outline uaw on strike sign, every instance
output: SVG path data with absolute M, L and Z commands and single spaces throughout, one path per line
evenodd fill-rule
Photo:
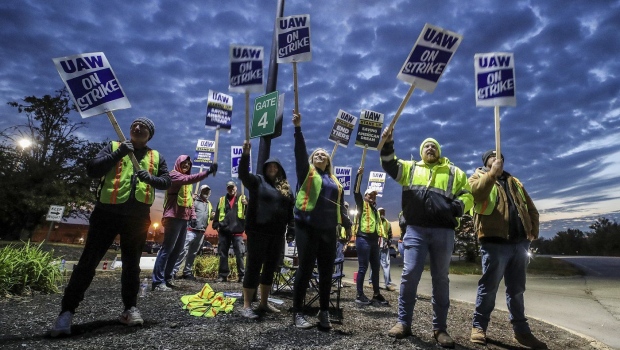
M 95 52 L 75 55 L 66 57 L 54 58 L 53 61 L 61 77 L 70 93 L 81 116 L 85 118 L 115 110 L 130 108 L 131 106 L 112 69 L 108 61 L 103 52 Z

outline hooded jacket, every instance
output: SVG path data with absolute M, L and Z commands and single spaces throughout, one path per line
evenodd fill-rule
M 209 175 L 208 170 L 195 174 L 183 174 L 180 165 L 183 161 L 192 159 L 187 155 L 180 155 L 176 160 L 173 170 L 170 172 L 171 184 L 166 193 L 167 199 L 164 204 L 164 210 L 162 218 L 174 218 L 188 220 L 192 217 L 192 206 L 186 207 L 177 204 L 178 195 L 184 185 L 190 185 L 190 196 L 191 194 L 191 184 L 197 183 L 204 179 Z M 190 166 L 190 173 L 191 171 L 191 164 Z
M 507 241 L 511 239 L 510 234 L 511 230 L 509 205 L 508 201 L 512 201 L 518 213 L 513 213 L 513 218 L 516 217 L 520 220 L 528 240 L 533 240 L 538 238 L 539 232 L 539 214 L 532 200 L 519 181 L 508 173 L 504 171 L 502 176 L 505 176 L 507 186 L 510 192 L 508 197 L 502 185 L 488 173 L 488 168 L 478 168 L 468 180 L 471 186 L 475 203 L 483 202 L 487 200 L 494 186 L 497 188 L 497 197 L 495 207 L 489 215 L 474 214 L 474 226 L 480 240 L 498 238 L 503 239 Z M 521 186 L 521 191 L 516 187 Z M 513 232 L 517 228 L 513 227 Z
M 254 175 L 249 172 L 249 155 L 242 154 L 239 166 L 239 177 L 243 184 L 249 191 L 249 200 L 246 215 L 246 232 L 259 232 L 266 234 L 283 236 L 288 227 L 292 231 L 294 222 L 293 212 L 294 200 L 293 192 L 289 189 L 289 194 L 285 197 L 265 175 Z M 266 173 L 267 164 L 274 163 L 278 165 L 279 173 L 286 180 L 286 174 L 280 162 L 277 158 L 270 158 L 263 165 L 263 174 Z

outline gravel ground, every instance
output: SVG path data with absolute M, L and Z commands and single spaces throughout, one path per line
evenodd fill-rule
M 275 296 L 284 302 L 281 314 L 264 316 L 257 320 L 247 320 L 239 314 L 243 301 L 238 299 L 231 314 L 220 314 L 213 318 L 192 317 L 181 309 L 180 296 L 198 292 L 205 282 L 209 282 L 215 291 L 241 292 L 241 284 L 231 282 L 217 283 L 203 279 L 195 282 L 182 280 L 177 282 L 178 288 L 171 292 L 149 292 L 145 298 L 140 298 L 138 306 L 145 320 L 144 326 L 128 327 L 118 323 L 117 319 L 122 309 L 119 272 L 111 272 L 98 272 L 75 316 L 71 336 L 58 339 L 51 339 L 47 333 L 59 311 L 61 295 L 38 295 L 22 298 L 1 299 L 0 338 L 0 349 L 234 349 L 395 349 L 399 348 L 436 349 L 431 326 L 432 311 L 429 298 L 421 295 L 416 305 L 413 330 L 414 336 L 399 340 L 388 337 L 386 333 L 396 321 L 397 292 L 382 292 L 391 306 L 356 306 L 354 286 L 346 285 L 342 290 L 343 322 L 334 324 L 333 330 L 326 332 L 318 329 L 298 330 L 292 325 L 291 294 L 286 292 Z M 472 304 L 453 302 L 449 313 L 448 330 L 457 344 L 456 349 L 520 349 L 513 339 L 507 313 L 495 311 L 488 331 L 489 343 L 485 348 L 469 342 L 472 310 Z M 536 320 L 530 320 L 532 331 L 552 349 L 606 349 L 599 343 L 590 341 L 567 331 Z M 310 309 L 307 313 L 311 322 L 315 322 L 317 309 Z M 144 272 L 142 278 L 151 276 Z

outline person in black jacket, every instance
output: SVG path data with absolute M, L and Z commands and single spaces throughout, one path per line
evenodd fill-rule
M 100 178 L 95 207 L 89 219 L 89 229 L 83 252 L 72 274 L 62 299 L 61 312 L 49 334 L 53 337 L 71 334 L 72 317 L 95 275 L 95 270 L 117 235 L 120 235 L 120 243 L 122 260 L 121 293 L 125 310 L 120 317 L 120 322 L 130 326 L 143 324 L 142 316 L 136 306 L 140 282 L 140 259 L 150 225 L 150 209 L 154 199 L 154 189 L 165 190 L 171 186 L 171 180 L 165 160 L 161 154 L 146 145 L 156 131 L 153 122 L 145 117 L 139 117 L 130 125 L 130 139 L 122 142 L 112 141 L 88 162 L 86 170 L 89 177 Z M 129 157 L 130 153 L 134 154 L 140 166 L 139 170 L 134 169 Z
M 279 310 L 267 302 L 275 271 L 281 254 L 284 248 L 285 233 L 290 242 L 294 236 L 294 221 L 293 212 L 294 198 L 284 170 L 278 158 L 270 158 L 263 164 L 263 175 L 254 175 L 249 172 L 249 164 L 251 144 L 246 140 L 243 146 L 243 151 L 239 166 L 239 178 L 249 191 L 249 201 L 246 214 L 247 260 L 246 272 L 243 283 L 244 306 L 242 310 L 242 316 L 252 319 L 259 317 L 251 307 L 251 302 L 256 289 L 260 283 L 260 303 L 256 311 L 271 313 L 279 313 Z

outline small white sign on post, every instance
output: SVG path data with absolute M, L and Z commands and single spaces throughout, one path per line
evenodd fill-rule
M 64 211 L 65 207 L 64 206 L 56 205 L 50 205 L 46 218 L 46 221 L 60 222 L 62 218 Z
M 382 194 L 384 189 L 386 177 L 386 173 L 384 172 L 371 171 L 369 176 L 368 187 L 370 189 L 377 191 L 377 197 L 382 197 Z

